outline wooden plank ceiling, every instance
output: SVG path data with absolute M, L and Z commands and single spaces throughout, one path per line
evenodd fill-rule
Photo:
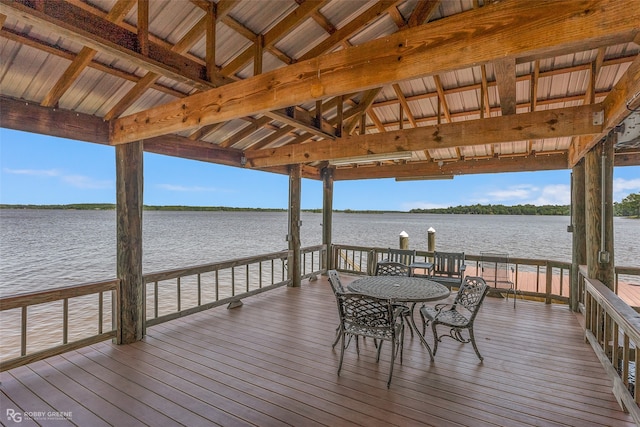
M 143 139 L 145 151 L 240 167 L 287 173 L 290 164 L 303 164 L 303 177 L 320 178 L 322 168 L 333 167 L 335 180 L 389 177 L 430 177 L 446 175 L 569 168 L 640 106 L 640 3 L 611 0 L 543 0 L 539 1 L 435 0 L 359 1 L 325 0 L 217 0 L 167 1 L 155 0 L 0 0 L 0 51 L 1 127 L 114 145 Z M 615 165 L 640 165 L 640 144 L 617 145 Z

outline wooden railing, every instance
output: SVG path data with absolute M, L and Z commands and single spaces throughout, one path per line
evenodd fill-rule
M 119 279 L 107 281 L 83 284 L 50 290 L 27 293 L 6 297 L 0 299 L 0 309 L 3 319 L 3 346 L 11 346 L 11 335 L 7 329 L 11 324 L 19 326 L 19 333 L 12 336 L 19 337 L 19 356 L 0 362 L 0 372 L 18 366 L 108 339 L 116 337 L 115 320 L 116 296 Z M 34 325 L 48 322 L 48 319 L 62 315 L 62 333 L 60 339 L 56 339 L 54 335 L 40 331 Z M 50 347 L 31 352 L 28 351 L 31 336 L 40 346 L 47 342 Z M 94 332 L 87 332 L 92 320 L 96 322 Z M 112 295 L 105 302 L 105 294 Z M 97 296 L 97 302 L 91 298 Z M 70 322 L 73 326 L 70 331 Z
M 509 263 L 513 270 L 513 279 L 519 294 L 529 298 L 543 300 L 547 303 L 556 302 L 567 303 L 569 299 L 569 288 L 571 277 L 571 263 L 537 259 L 515 258 L 509 258 Z M 382 258 L 389 248 L 368 247 L 344 245 L 334 245 L 332 256 L 334 268 L 340 271 L 355 274 L 373 274 L 376 262 Z M 465 274 L 470 275 L 481 275 L 480 255 L 465 254 L 466 269 Z M 416 261 L 427 261 L 433 256 L 433 252 L 421 251 L 416 251 Z
M 584 295 L 585 336 L 598 356 L 607 373 L 614 383 L 613 392 L 621 406 L 632 415 L 636 423 L 640 425 L 640 393 L 637 387 L 637 380 L 640 376 L 640 354 L 637 350 L 640 345 L 640 316 L 610 289 L 600 281 L 589 278 L 585 267 L 580 266 L 579 277 L 583 285 Z
M 287 274 L 288 259 L 292 254 L 287 250 L 269 254 L 153 273 L 144 276 L 147 294 L 146 303 L 146 326 L 152 326 L 173 319 L 222 305 L 236 303 L 244 298 L 282 286 L 290 284 Z M 325 246 L 320 245 L 301 249 L 301 268 L 302 278 L 307 278 L 322 273 L 322 261 L 326 253 Z
M 8 369 L 108 339 L 116 337 L 117 301 L 116 296 L 119 280 L 113 280 L 85 284 L 0 298 L 0 311 L 2 315 L 2 355 L 8 359 L 0 361 L 0 372 Z M 286 250 L 275 253 L 148 274 L 144 276 L 146 295 L 145 301 L 146 327 L 223 304 L 236 303 L 246 297 L 291 283 L 287 274 L 288 258 L 292 252 Z M 323 272 L 322 266 L 326 256 L 326 246 L 320 245 L 301 249 L 301 278 L 311 278 Z M 105 298 L 105 294 L 111 294 L 112 298 Z M 61 331 L 58 321 L 62 318 Z

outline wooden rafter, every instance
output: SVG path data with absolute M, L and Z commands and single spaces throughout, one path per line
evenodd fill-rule
M 634 110 L 640 109 L 640 65 L 640 54 L 629 67 L 623 77 L 618 81 L 609 94 L 601 104 L 604 110 L 604 119 L 603 130 L 594 136 L 581 136 L 573 139 L 572 144 L 569 149 L 569 161 L 572 168 L 589 151 L 616 126 L 624 120 Z M 640 41 L 640 35 L 638 35 L 638 41 Z
M 121 27 L 71 4 L 64 2 L 43 2 L 44 12 L 32 8 L 27 0 L 18 0 L 10 2 L 3 0 L 0 4 L 0 13 L 5 14 L 38 26 L 43 30 L 49 30 L 66 37 L 70 40 L 80 43 L 92 49 L 126 59 L 133 64 L 181 82 L 187 83 L 201 89 L 211 88 L 211 83 L 206 80 L 206 71 L 205 66 L 182 55 L 176 53 L 154 42 L 149 42 L 149 56 L 139 53 L 139 46 L 137 35 Z M 229 80 L 217 74 L 213 84 L 226 84 Z
M 97 51 L 84 46 L 69 66 L 47 94 L 41 103 L 45 107 L 57 105 L 58 102 L 63 95 L 76 80 L 83 70 L 91 63 L 97 52 Z M 122 22 L 126 16 L 136 3 L 136 0 L 119 0 L 113 7 L 107 15 L 106 19 L 116 24 Z
M 517 97 L 516 96 L 516 67 L 515 58 L 511 57 L 512 58 L 501 59 L 494 62 L 494 67 L 496 80 L 502 115 L 516 114 Z
M 618 3 L 603 1 L 602 7 L 589 14 L 578 13 L 577 9 L 583 10 L 572 3 L 561 9 L 548 10 L 530 2 L 506 2 L 463 13 L 444 20 L 434 21 L 430 25 L 413 28 L 342 51 L 327 54 L 312 61 L 304 61 L 238 82 L 191 96 L 179 101 L 116 120 L 113 129 L 113 143 L 120 143 L 176 131 L 311 101 L 321 97 L 332 96 L 407 79 L 421 77 L 437 71 L 467 67 L 495 59 L 495 55 L 519 57 L 546 56 L 558 50 L 565 51 L 571 47 L 580 49 L 588 43 L 594 44 L 605 43 L 615 37 L 618 42 L 633 38 L 636 30 L 636 18 L 640 19 L 640 10 L 630 12 Z M 523 24 L 486 30 L 472 39 L 460 37 L 460 27 L 473 31 L 474 23 L 497 22 L 504 21 L 505 13 L 517 20 L 520 16 Z M 374 74 L 364 72 L 373 66 L 379 71 Z M 561 19 L 564 15 L 572 17 L 566 20 Z M 435 36 L 439 43 L 431 43 Z M 415 50 L 416 44 L 424 47 Z M 612 24 L 602 26 L 602 21 Z M 525 38 L 527 43 L 517 43 Z
M 408 20 L 408 27 L 414 27 L 423 24 L 429 20 L 437 10 L 440 5 L 441 0 L 419 0 L 416 5 L 413 11 Z
M 414 128 L 417 127 L 417 123 L 401 88 L 400 88 L 399 84 L 393 84 L 392 86 L 400 104 L 409 121 Z M 401 123 L 402 121 L 402 117 L 400 117 Z

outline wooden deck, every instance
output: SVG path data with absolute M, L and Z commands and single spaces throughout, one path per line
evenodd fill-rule
M 192 426 L 209 425 L 237 426 L 316 425 L 410 426 L 414 425 L 523 426 L 617 426 L 634 425 L 630 417 L 620 409 L 611 392 L 612 385 L 589 345 L 585 343 L 577 318 L 564 306 L 518 300 L 517 309 L 498 298 L 488 298 L 476 322 L 478 345 L 486 360 L 480 364 L 470 344 L 464 346 L 447 339 L 441 344 L 435 363 L 430 363 L 425 349 L 407 333 L 403 365 L 397 364 L 390 390 L 386 388 L 389 354 L 384 348 L 381 362 L 376 365 L 372 342 L 368 339 L 357 357 L 354 346 L 349 347 L 341 376 L 335 375 L 340 352 L 331 348 L 337 322 L 336 304 L 325 277 L 297 288 L 282 288 L 246 299 L 242 307 L 234 309 L 218 308 L 149 328 L 145 341 L 125 346 L 101 343 L 0 374 L 2 407 L 1 424 L 14 425 L 4 412 L 8 410 L 46 413 L 36 424 L 95 426 L 112 425 Z M 71 412 L 69 422 L 46 418 L 49 411 Z M 25 418 L 19 425 L 37 425 Z

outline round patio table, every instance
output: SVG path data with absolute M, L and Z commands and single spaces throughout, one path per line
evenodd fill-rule
M 389 299 L 400 302 L 412 303 L 410 308 L 411 312 L 409 319 L 410 327 L 414 330 L 429 353 L 432 362 L 434 360 L 432 350 L 416 324 L 413 316 L 415 305 L 419 302 L 435 301 L 447 298 L 450 294 L 450 290 L 445 286 L 434 281 L 423 278 L 399 276 L 366 276 L 352 282 L 347 287 L 350 291 L 370 296 Z

